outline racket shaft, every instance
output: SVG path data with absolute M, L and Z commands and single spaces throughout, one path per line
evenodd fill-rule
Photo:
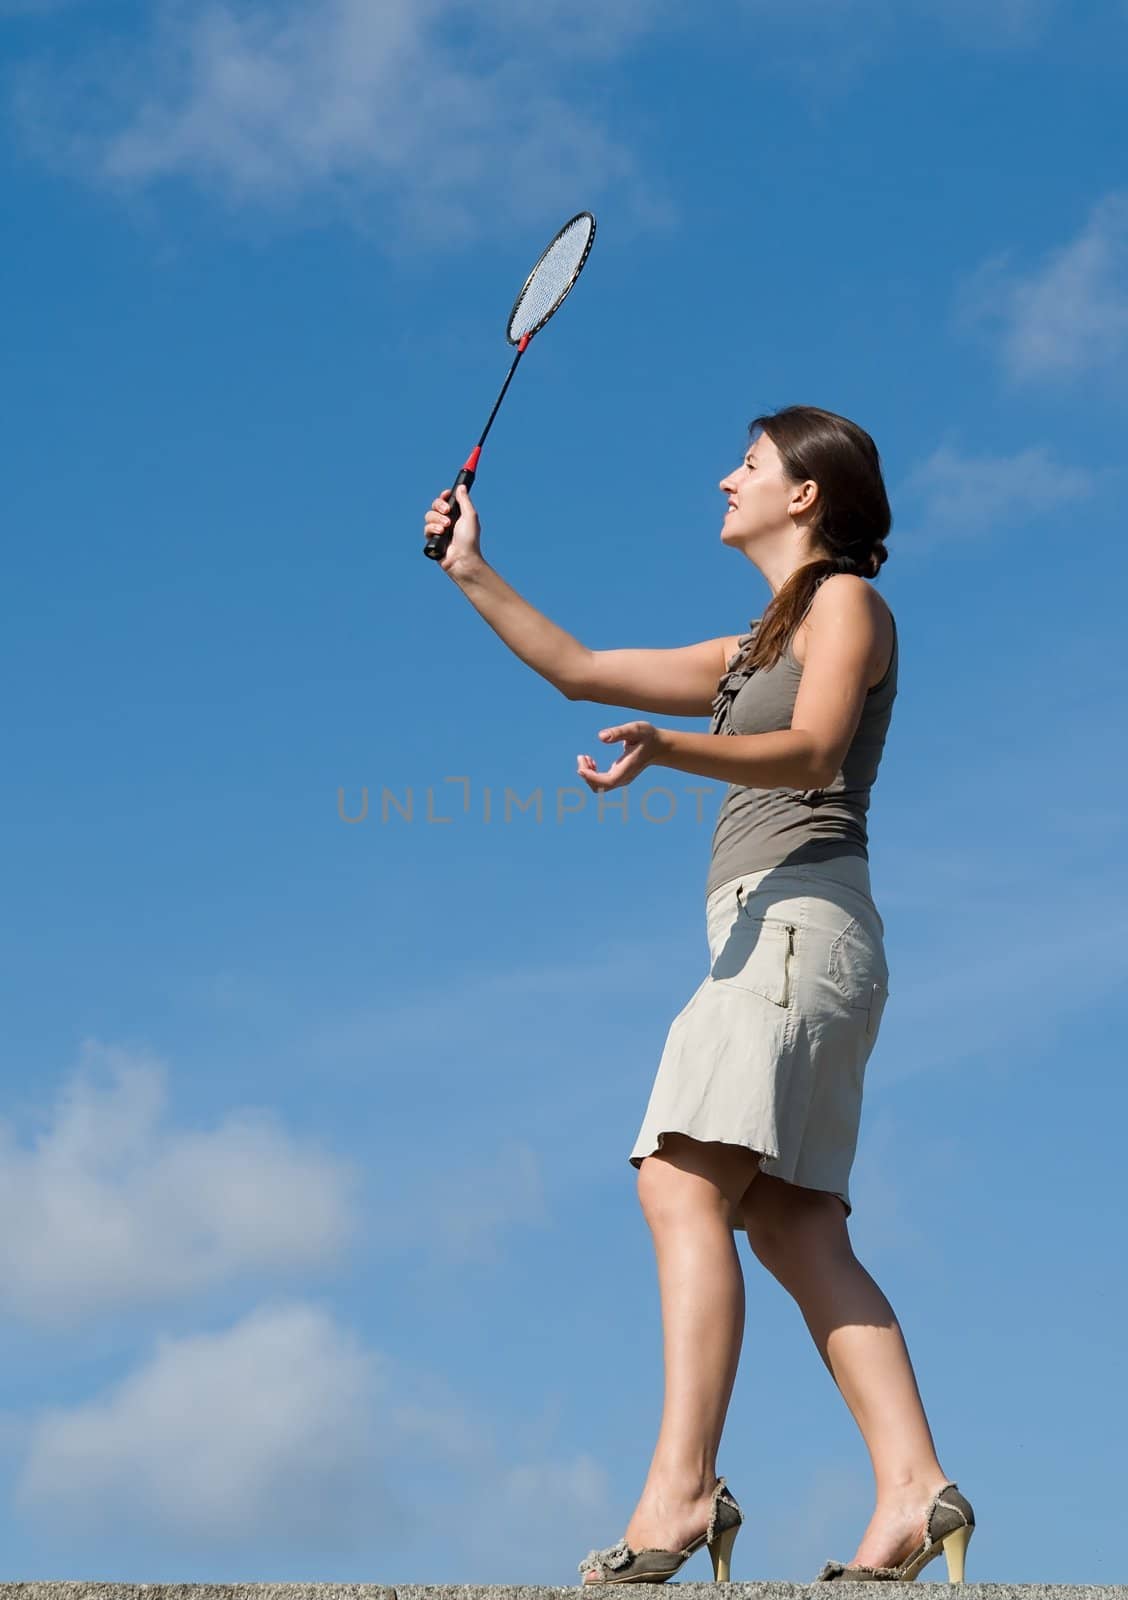
M 516 354 L 476 447 L 455 480 L 455 484 L 446 497 L 450 503 L 450 527 L 440 535 L 428 539 L 424 547 L 424 554 L 435 560 L 440 560 L 445 556 L 455 524 L 460 516 L 461 508 L 455 497 L 455 489 L 463 483 L 468 489 L 472 486 L 481 449 L 491 429 L 521 358 L 531 339 L 531 334 L 526 334 L 519 342 Z

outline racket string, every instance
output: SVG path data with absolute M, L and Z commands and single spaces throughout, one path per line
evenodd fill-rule
M 533 271 L 515 303 L 510 319 L 508 337 L 515 344 L 525 335 L 534 332 L 552 315 L 574 283 L 585 260 L 594 232 L 594 219 L 587 213 L 581 213 L 567 225 L 549 247 Z

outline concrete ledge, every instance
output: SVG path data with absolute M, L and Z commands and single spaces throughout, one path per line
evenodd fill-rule
M 194 1583 L 138 1584 L 91 1581 L 0 1582 L 0 1600 L 550 1600 L 556 1596 L 573 1598 L 584 1585 L 564 1586 L 381 1585 L 377 1584 L 299 1583 L 198 1584 Z M 936 1587 L 939 1596 L 957 1596 L 962 1600 L 1128 1600 L 1128 1586 L 967 1583 L 960 1585 L 917 1581 L 916 1593 Z M 679 1600 L 799 1600 L 813 1590 L 825 1597 L 826 1585 L 777 1582 L 680 1583 L 673 1579 L 663 1584 L 621 1585 L 632 1595 L 645 1588 L 647 1594 L 679 1589 Z M 835 1583 L 835 1592 L 841 1600 L 890 1600 L 888 1583 Z

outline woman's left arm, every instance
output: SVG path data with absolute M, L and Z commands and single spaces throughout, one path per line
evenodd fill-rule
M 837 574 L 820 584 L 808 613 L 810 620 L 804 663 L 789 729 L 755 734 L 722 736 L 662 728 L 640 721 L 600 731 L 600 738 L 625 742 L 625 752 L 606 774 L 599 773 L 589 757 L 579 757 L 580 773 L 593 789 L 618 787 L 652 764 L 748 787 L 818 789 L 832 784 L 854 736 L 884 634 L 879 608 L 883 604 L 867 580 L 851 574 Z
M 652 764 L 737 785 L 762 788 L 819 788 L 832 781 L 833 773 L 826 775 L 820 762 L 818 745 L 808 732 L 794 729 L 746 735 L 735 734 L 720 738 L 711 733 L 684 732 L 676 729 L 656 729 L 655 754 Z

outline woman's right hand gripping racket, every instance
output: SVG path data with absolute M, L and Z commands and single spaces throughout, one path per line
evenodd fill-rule
M 428 546 L 434 544 L 440 547 L 436 558 L 445 571 L 449 571 L 459 559 L 480 554 L 480 526 L 477 512 L 470 498 L 467 485 L 464 479 L 455 488 L 434 500 L 424 519 L 424 529 Z
M 567 297 L 587 260 L 595 235 L 595 217 L 585 210 L 569 220 L 548 245 L 527 278 L 511 310 L 506 335 L 508 342 L 517 346 L 517 352 L 480 439 L 457 476 L 449 494 L 436 500 L 425 520 L 425 556 L 444 563 L 454 530 L 464 510 L 456 491 L 463 485 L 468 491 L 475 478 L 481 451 L 519 362 L 533 336 L 540 331 Z M 478 531 L 476 517 L 472 542 L 465 547 L 477 550 Z M 434 521 L 444 516 L 439 505 L 444 498 L 449 504 L 446 520 Z M 474 510 L 467 499 L 467 510 Z

